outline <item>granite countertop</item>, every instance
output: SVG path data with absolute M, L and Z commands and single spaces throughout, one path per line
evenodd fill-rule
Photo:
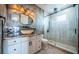
M 27 37 L 36 36 L 39 34 L 31 34 L 27 35 L 21 35 L 22 37 L 29 36 Z
M 31 34 L 29 35 L 25 35 L 13 36 L 5 36 L 4 39 L 7 38 L 17 38 L 26 37 L 30 37 L 40 35 L 38 34 Z

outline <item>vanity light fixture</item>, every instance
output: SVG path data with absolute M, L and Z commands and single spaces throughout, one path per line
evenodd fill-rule
M 30 17 L 34 20 L 34 12 L 29 9 L 25 8 L 22 6 L 18 4 L 9 4 L 8 6 L 9 10 L 14 11 L 12 12 L 17 12 L 21 13 Z

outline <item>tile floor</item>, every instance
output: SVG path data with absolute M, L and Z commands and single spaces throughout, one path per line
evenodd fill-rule
M 49 43 L 44 43 L 43 41 L 42 48 L 39 52 L 36 53 L 39 54 L 72 54 L 68 52 L 58 48 L 48 44 Z

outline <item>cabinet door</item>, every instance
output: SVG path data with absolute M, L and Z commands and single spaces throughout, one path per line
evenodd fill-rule
M 36 36 L 32 36 L 34 37 L 31 37 L 31 41 L 29 43 L 29 53 L 32 54 L 36 52 L 35 49 L 36 47 L 36 43 L 35 39 L 36 41 Z
M 32 39 L 31 42 L 30 49 L 30 53 L 35 53 L 36 44 L 35 39 Z
M 34 49 L 33 45 L 33 41 L 31 40 L 30 39 L 29 46 L 29 53 L 32 54 Z
M 29 52 L 30 54 L 35 53 L 41 49 L 41 36 L 35 36 L 31 37 L 31 39 L 29 48 Z

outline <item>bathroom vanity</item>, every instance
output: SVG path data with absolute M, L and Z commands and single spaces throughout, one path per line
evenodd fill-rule
M 4 42 L 3 45 L 3 49 L 4 47 L 3 52 L 5 54 L 32 54 L 38 52 L 40 49 L 41 51 L 41 39 L 42 39 L 41 35 L 31 35 L 29 36 L 25 35 L 21 35 L 23 36 L 13 37 L 5 37 L 3 41 Z

